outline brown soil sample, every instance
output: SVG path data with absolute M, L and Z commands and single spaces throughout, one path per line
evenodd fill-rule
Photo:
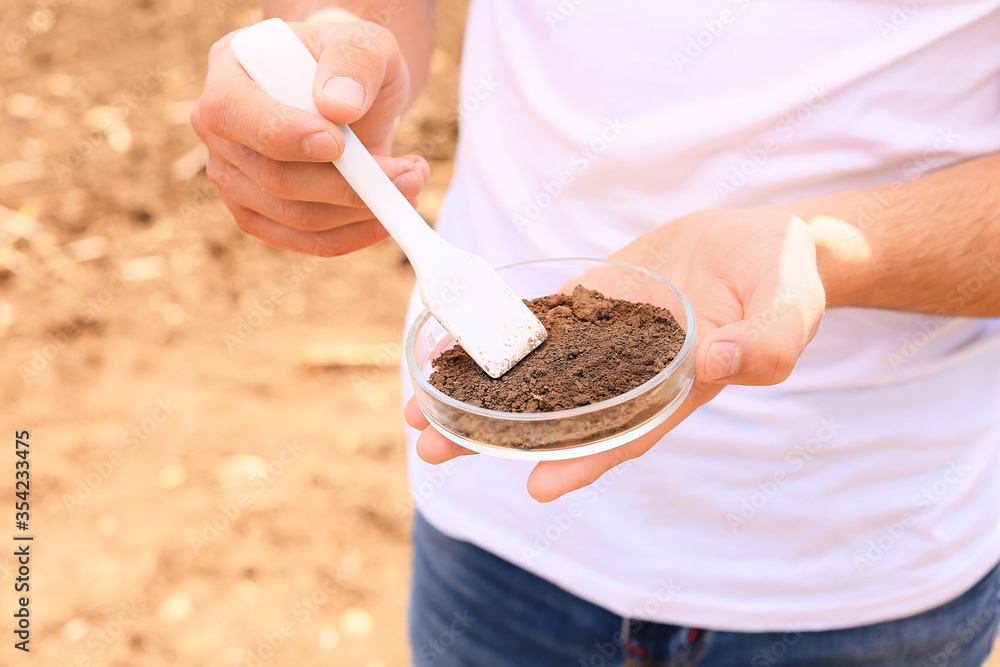
M 451 397 L 472 405 L 505 412 L 548 412 L 588 405 L 620 395 L 648 381 L 672 361 L 682 346 L 686 334 L 668 310 L 648 304 L 608 298 L 597 292 L 577 285 L 571 295 L 558 294 L 525 301 L 548 330 L 548 339 L 500 379 L 490 378 L 459 345 L 443 353 L 433 361 L 434 371 L 429 379 L 430 384 Z

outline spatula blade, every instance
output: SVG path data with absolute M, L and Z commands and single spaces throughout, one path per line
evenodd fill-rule
M 499 378 L 541 344 L 547 337 L 546 328 L 491 266 L 480 256 L 456 249 L 447 253 L 447 259 L 429 270 L 422 270 L 418 280 L 423 301 L 431 313 L 485 372 L 493 378 Z

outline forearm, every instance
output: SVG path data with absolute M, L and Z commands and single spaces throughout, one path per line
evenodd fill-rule
M 427 79 L 433 46 L 433 18 L 434 0 L 265 0 L 267 17 L 279 17 L 287 21 L 302 22 L 331 19 L 338 23 L 357 18 L 377 23 L 392 32 L 406 61 L 410 79 L 409 103 L 413 102 L 422 89 Z
M 802 201 L 780 208 L 794 213 L 807 221 L 816 238 L 818 267 L 827 293 L 828 306 L 853 306 L 970 316 L 1000 316 L 1000 153 L 962 163 L 906 181 Z

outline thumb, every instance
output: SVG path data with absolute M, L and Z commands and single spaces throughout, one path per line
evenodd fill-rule
M 777 267 L 773 268 L 773 278 L 751 291 L 745 302 L 743 320 L 721 326 L 699 321 L 699 341 L 696 349 L 695 372 L 697 379 L 711 384 L 772 385 L 787 379 L 805 347 L 814 337 L 825 308 L 825 293 L 816 268 L 814 240 L 803 222 L 796 220 L 789 228 Z
M 695 376 L 703 382 L 748 385 L 771 385 L 784 381 L 789 376 L 806 345 L 814 336 L 822 314 L 822 300 L 817 307 L 813 299 L 808 300 L 812 305 L 790 300 L 787 294 L 780 294 L 771 307 L 754 313 L 744 320 L 717 328 L 704 335 L 696 347 Z
M 741 328 L 742 322 L 717 329 L 711 340 L 699 342 L 695 366 L 695 376 L 705 383 L 716 383 L 750 385 L 770 385 L 779 383 L 789 376 L 803 347 L 793 343 L 793 337 L 773 329 L 765 339 L 747 335 L 747 331 Z
M 362 137 L 370 150 L 381 153 L 388 152 L 390 140 L 396 121 L 404 109 L 409 91 L 409 80 L 407 68 L 394 37 L 389 31 L 375 23 L 357 20 L 340 25 L 326 26 L 319 35 L 322 43 L 314 86 L 314 99 L 318 109 L 324 117 L 338 124 L 356 124 L 354 130 Z

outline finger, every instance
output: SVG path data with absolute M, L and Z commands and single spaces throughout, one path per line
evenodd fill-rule
M 218 154 L 233 163 L 258 187 L 281 199 L 333 204 L 349 207 L 368 208 L 332 163 L 282 162 L 270 159 L 245 147 L 227 142 L 221 142 Z M 390 157 L 378 156 L 376 162 L 405 197 L 412 198 L 418 196 L 429 177 L 429 167 L 423 159 L 417 156 Z
M 196 107 L 191 116 L 192 127 L 209 149 L 210 153 L 234 165 L 260 188 L 281 199 L 333 204 L 367 209 L 364 203 L 332 163 L 283 162 L 269 158 L 246 146 L 225 140 L 213 134 L 204 126 Z M 376 156 L 375 160 L 406 198 L 416 198 L 430 177 L 430 167 L 424 158 L 411 154 L 398 157 Z
M 344 138 L 333 122 L 319 115 L 281 104 L 263 92 L 257 84 L 251 80 L 237 60 L 230 47 L 233 33 L 215 44 L 210 52 L 208 72 L 204 91 L 197 104 L 197 112 L 204 126 L 213 134 L 229 141 L 245 145 L 270 158 L 285 161 L 331 161 L 340 156 L 344 146 Z
M 700 406 L 716 396 L 724 388 L 717 385 L 706 385 L 696 381 L 687 398 L 663 424 L 647 434 L 629 443 L 607 451 L 574 459 L 540 462 L 529 475 L 527 486 L 529 494 L 538 502 L 550 502 L 569 492 L 582 488 L 595 482 L 607 471 L 624 462 L 638 457 L 645 453 L 667 433 Z
M 419 457 L 427 463 L 440 464 L 459 456 L 472 455 L 477 453 L 455 443 L 444 436 L 431 426 L 423 430 L 416 443 L 416 450 Z
M 412 427 L 419 430 L 424 430 L 429 426 L 429 422 L 417 402 L 415 397 L 411 397 L 404 408 L 404 420 Z
M 364 123 L 356 128 L 362 137 L 379 143 L 383 142 L 401 112 L 409 91 L 409 79 L 407 69 L 394 36 L 385 28 L 373 22 L 353 21 L 315 34 L 323 37 L 317 45 L 318 66 L 314 82 L 314 100 L 319 111 L 328 119 L 340 124 L 352 124 L 364 119 Z M 366 129 L 382 128 L 378 137 L 368 136 Z
M 749 295 L 741 321 L 715 328 L 707 327 L 699 333 L 695 364 L 696 377 L 703 382 L 716 382 L 747 385 L 769 385 L 779 383 L 788 377 L 805 347 L 815 334 L 825 308 L 825 293 L 816 268 L 815 243 L 805 222 L 796 217 L 789 221 L 774 280 L 755 287 Z
M 255 184 L 238 169 L 233 169 L 225 186 L 227 196 L 242 206 L 289 227 L 304 231 L 322 231 L 373 218 L 369 209 L 300 201 L 276 197 Z M 217 168 L 211 165 L 212 179 Z
M 311 232 L 294 229 L 264 216 L 257 212 L 226 200 L 225 202 L 240 228 L 275 248 L 288 250 L 321 257 L 331 257 L 346 254 L 372 245 L 388 237 L 388 232 L 375 220 L 368 220 L 349 224 L 335 229 Z

